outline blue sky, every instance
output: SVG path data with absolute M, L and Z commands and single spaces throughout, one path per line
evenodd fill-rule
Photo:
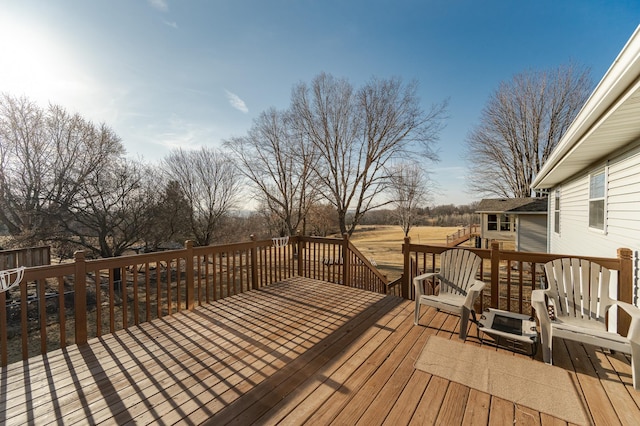
M 395 76 L 419 82 L 419 95 L 426 109 L 433 103 L 450 98 L 449 119 L 439 141 L 440 163 L 426 164 L 438 186 L 435 204 L 465 204 L 479 197 L 465 191 L 464 141 L 494 89 L 520 71 L 549 69 L 571 61 L 590 67 L 595 85 L 601 78 L 640 22 L 640 1 L 544 0 L 529 1 L 383 0 L 253 0 L 0 0 L 0 91 L 17 96 L 24 95 L 44 105 L 55 102 L 94 121 L 107 123 L 122 139 L 129 155 L 151 162 L 160 160 L 170 149 L 220 145 L 225 138 L 244 135 L 259 113 L 270 107 L 287 108 L 292 87 L 299 82 L 308 82 L 321 71 L 348 78 L 356 87 L 373 76 L 384 78 Z

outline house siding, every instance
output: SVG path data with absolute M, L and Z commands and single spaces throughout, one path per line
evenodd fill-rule
M 624 247 L 632 249 L 635 265 L 639 265 L 640 233 L 640 147 L 636 146 L 633 150 L 611 158 L 606 162 L 595 164 L 583 174 L 553 189 L 561 191 L 560 234 L 553 232 L 553 217 L 549 214 L 549 251 L 553 253 L 572 254 L 590 256 L 616 257 L 618 248 Z M 605 231 L 589 229 L 589 174 L 603 168 L 607 168 L 606 184 Z M 638 267 L 634 267 L 634 302 L 638 296 Z M 553 211 L 554 203 L 550 202 L 550 212 Z
M 546 252 L 547 248 L 547 215 L 539 215 L 532 214 L 528 215 L 519 215 L 517 251 L 538 252 Z

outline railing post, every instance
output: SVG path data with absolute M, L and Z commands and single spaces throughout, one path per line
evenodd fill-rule
M 195 286 L 194 271 L 193 248 L 193 241 L 189 240 L 185 241 L 186 255 L 186 302 L 188 310 L 193 310 L 194 306 Z
M 402 248 L 403 252 L 403 273 L 401 285 L 401 297 L 405 299 L 410 299 L 410 293 L 409 291 L 410 287 L 411 273 L 410 262 L 410 237 L 406 236 L 404 239 L 404 243 Z
M 617 256 L 620 263 L 620 270 L 618 278 L 618 300 L 632 304 L 633 304 L 633 262 L 632 258 L 633 254 L 632 250 L 627 248 L 619 248 L 617 251 Z M 627 335 L 631 319 L 627 313 L 618 308 L 618 314 L 617 331 L 623 335 Z
M 304 242 L 302 241 L 302 237 L 300 231 L 298 231 L 297 234 L 297 257 L 296 255 L 297 263 L 297 272 L 298 276 L 303 276 L 303 268 L 304 266 L 303 255 L 302 255 L 304 247 Z
M 351 285 L 350 274 L 350 267 L 349 244 L 349 238 L 348 233 L 344 233 L 343 236 L 343 277 L 343 284 L 349 286 Z
M 499 308 L 499 300 L 500 260 L 500 246 L 498 241 L 492 241 L 491 244 L 491 308 Z
M 258 266 L 257 243 L 255 235 L 251 233 L 250 238 L 252 242 L 251 251 L 251 277 L 252 289 L 259 289 L 258 282 Z
M 74 254 L 75 266 L 74 283 L 75 337 L 76 344 L 83 344 L 87 342 L 87 330 L 86 291 L 86 270 L 85 251 L 76 251 Z

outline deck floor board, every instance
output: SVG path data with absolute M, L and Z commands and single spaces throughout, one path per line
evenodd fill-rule
M 458 339 L 459 317 L 423 307 L 418 327 L 413 325 L 413 302 L 311 279 L 293 278 L 263 288 L 207 304 L 96 339 L 83 346 L 72 346 L 10 365 L 0 371 L 0 424 L 14 425 L 31 424 L 327 424 L 396 425 L 419 424 L 494 424 L 567 425 L 562 420 L 415 369 L 414 364 L 430 335 Z M 593 347 L 561 341 L 554 342 L 554 363 L 571 374 L 595 424 L 630 424 L 640 417 L 640 393 L 632 389 L 629 358 L 620 353 L 610 354 Z M 503 353 L 528 358 L 476 337 L 475 325 L 471 325 L 466 343 Z M 541 362 L 540 350 L 532 362 Z

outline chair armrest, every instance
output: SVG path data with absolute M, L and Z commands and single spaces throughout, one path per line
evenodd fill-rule
M 535 311 L 537 316 L 540 323 L 550 323 L 549 312 L 546 299 L 547 290 L 533 290 L 531 294 L 531 304 Z
M 420 296 L 424 295 L 424 290 L 422 284 L 421 286 L 421 282 L 427 279 L 435 276 L 439 276 L 439 273 L 435 272 L 431 272 L 433 273 L 425 273 L 418 276 L 414 277 L 413 281 L 416 293 L 416 299 Z
M 632 321 L 636 320 L 640 320 L 640 308 L 628 303 L 620 301 L 617 301 L 616 304 L 625 311 L 632 317 Z
M 476 299 L 482 291 L 486 285 L 486 283 L 480 280 L 475 279 L 473 285 L 468 289 L 464 305 L 467 309 L 471 310 Z
M 640 308 L 628 303 L 620 301 L 617 301 L 616 304 L 631 316 L 631 322 L 628 333 L 627 338 L 635 343 L 640 344 Z

